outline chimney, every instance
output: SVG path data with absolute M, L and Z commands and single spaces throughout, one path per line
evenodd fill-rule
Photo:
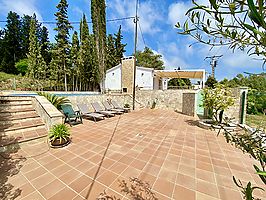
M 122 58 L 121 77 L 122 85 L 122 89 L 123 93 L 127 93 L 131 94 L 133 93 L 133 89 L 134 73 L 134 63 L 135 61 L 134 56 L 129 56 L 131 57 Z

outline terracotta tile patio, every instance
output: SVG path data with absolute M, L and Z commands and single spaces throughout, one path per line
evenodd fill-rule
M 233 182 L 232 177 L 234 175 L 245 183 L 249 181 L 263 188 L 263 184 L 254 172 L 252 165 L 256 162 L 249 157 L 225 142 L 223 136 L 217 137 L 215 132 L 204 130 L 194 125 L 196 119 L 170 111 L 144 109 L 139 111 L 126 114 L 97 122 L 84 120 L 84 124 L 77 125 L 71 128 L 72 136 L 72 144 L 62 149 L 49 149 L 46 140 L 42 139 L 14 146 L 10 149 L 11 153 L 1 153 L 0 162 L 0 199 L 12 199 L 35 200 L 47 199 L 51 200 L 94 199 L 104 190 L 109 194 L 115 195 L 123 199 L 127 199 L 120 191 L 118 180 L 129 180 L 129 177 L 136 177 L 149 183 L 159 199 L 192 200 L 235 200 L 242 199 L 240 192 Z M 258 197 L 265 199 L 266 193 L 256 192 Z

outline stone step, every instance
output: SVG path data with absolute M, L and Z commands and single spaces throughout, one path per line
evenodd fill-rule
M 13 100 L 9 101 L 11 100 L 0 100 L 0 104 L 10 105 L 14 105 L 27 104 L 27 105 L 30 104 L 31 106 L 32 102 L 31 100 L 19 100 L 21 101 Z
M 12 134 L 14 132 L 21 132 L 31 130 L 41 126 L 45 127 L 45 125 L 40 117 L 39 118 L 31 119 L 33 120 L 22 121 L 15 123 L 10 124 L 6 124 L 0 127 L 0 132 L 8 134 Z
M 31 101 L 33 97 L 26 96 L 22 97 L 24 96 L 0 96 L 0 102 L 7 102 L 22 101 Z
M 0 110 L 0 117 L 6 116 L 9 115 L 15 115 L 24 114 L 29 112 L 33 112 L 34 111 L 35 113 L 35 109 L 32 107 L 30 108 L 20 108 L 14 109 L 14 108 L 6 110 L 1 110 L 1 107 Z
M 3 112 L 1 111 L 6 111 L 14 109 L 16 110 L 19 109 L 28 109 L 32 108 L 32 104 L 30 103 L 31 104 L 26 103 L 28 104 L 24 104 L 20 103 L 22 104 L 0 104 L 0 111 Z
M 31 121 L 35 119 L 40 118 L 39 115 L 38 116 L 36 112 L 32 114 L 26 114 L 10 116 L 0 117 L 0 125 L 7 125 L 14 124 L 22 122 Z
M 42 126 L 40 126 L 33 129 L 21 131 L 21 132 L 3 133 L 1 134 L 0 132 L 0 147 L 6 146 L 15 143 L 20 143 L 25 142 L 36 139 L 40 138 L 45 137 L 48 135 L 48 131 Z

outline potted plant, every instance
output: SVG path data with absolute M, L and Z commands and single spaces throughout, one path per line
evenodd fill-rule
M 53 147 L 63 147 L 69 144 L 70 142 L 70 132 L 68 127 L 64 124 L 56 124 L 50 129 L 49 134 L 50 145 Z

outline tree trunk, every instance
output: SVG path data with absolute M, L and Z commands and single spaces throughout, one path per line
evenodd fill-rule
M 67 77 L 66 72 L 65 59 L 64 61 L 64 81 L 65 87 L 65 91 L 67 91 Z

